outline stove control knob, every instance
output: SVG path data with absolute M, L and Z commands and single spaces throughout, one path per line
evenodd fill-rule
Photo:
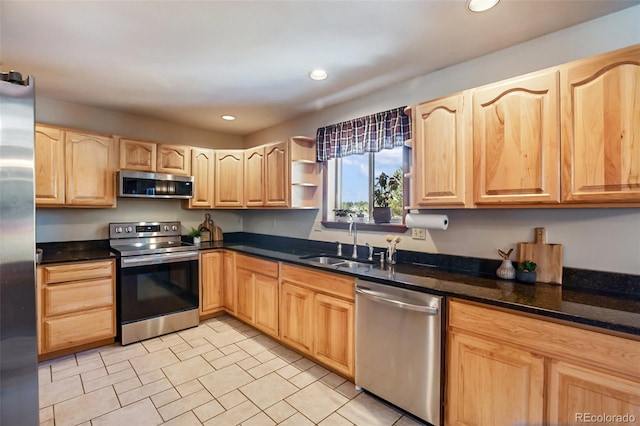
M 172 231 L 177 231 L 178 229 L 179 228 L 175 225 L 174 225 L 171 227 Z
M 116 233 L 122 233 L 123 229 L 122 227 L 116 227 L 115 230 Z
M 129 233 L 133 231 L 132 227 L 126 227 L 125 230 L 125 232 Z
M 169 226 L 165 225 L 164 227 L 164 231 L 169 231 Z

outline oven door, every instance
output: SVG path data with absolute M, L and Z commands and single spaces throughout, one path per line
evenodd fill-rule
M 198 254 L 189 254 L 177 253 L 172 256 L 168 254 L 125 257 L 121 258 L 118 289 L 119 321 L 121 325 L 129 323 L 198 308 L 199 304 L 198 283 Z

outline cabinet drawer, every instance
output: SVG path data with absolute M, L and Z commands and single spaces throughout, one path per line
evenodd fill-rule
M 113 280 L 109 278 L 98 279 L 98 280 L 75 282 L 48 286 L 44 288 L 44 316 L 46 317 L 96 308 L 113 306 L 114 300 L 114 291 Z
M 323 272 L 310 268 L 298 267 L 285 264 L 281 264 L 281 279 L 284 281 L 294 282 L 312 290 L 342 297 L 351 301 L 354 301 L 354 279 L 337 274 Z
M 451 328 L 463 329 L 476 334 L 482 335 L 525 348 L 530 351 L 556 359 L 570 359 L 589 364 L 597 368 L 604 368 L 634 377 L 640 378 L 640 341 L 610 335 L 563 324 L 555 323 L 545 320 L 453 300 L 449 304 L 449 324 Z
M 114 260 L 102 261 L 78 263 L 60 264 L 42 267 L 42 276 L 44 284 L 56 283 L 60 282 L 91 279 L 96 278 L 110 277 L 114 275 Z
M 115 318 L 113 308 L 104 308 L 79 314 L 71 315 L 45 320 L 42 328 L 43 336 L 43 352 L 49 352 L 63 349 L 87 343 L 111 338 L 115 336 Z
M 278 263 L 271 261 L 260 259 L 255 257 L 240 255 L 236 255 L 236 267 L 248 270 L 264 275 L 270 276 L 276 278 L 278 277 Z

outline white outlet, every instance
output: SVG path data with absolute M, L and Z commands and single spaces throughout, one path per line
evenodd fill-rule
M 412 239 L 421 240 L 425 240 L 426 238 L 426 228 L 412 228 Z
M 314 231 L 321 232 L 322 230 L 322 223 L 320 221 L 316 221 L 315 223 L 314 221 Z

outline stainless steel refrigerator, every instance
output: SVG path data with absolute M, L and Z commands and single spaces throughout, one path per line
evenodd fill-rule
M 24 79 L 18 72 L 0 73 L 0 378 L 0 425 L 39 425 L 38 395 L 35 268 L 35 215 L 34 150 L 35 119 L 34 104 L 34 79 L 30 76 Z

